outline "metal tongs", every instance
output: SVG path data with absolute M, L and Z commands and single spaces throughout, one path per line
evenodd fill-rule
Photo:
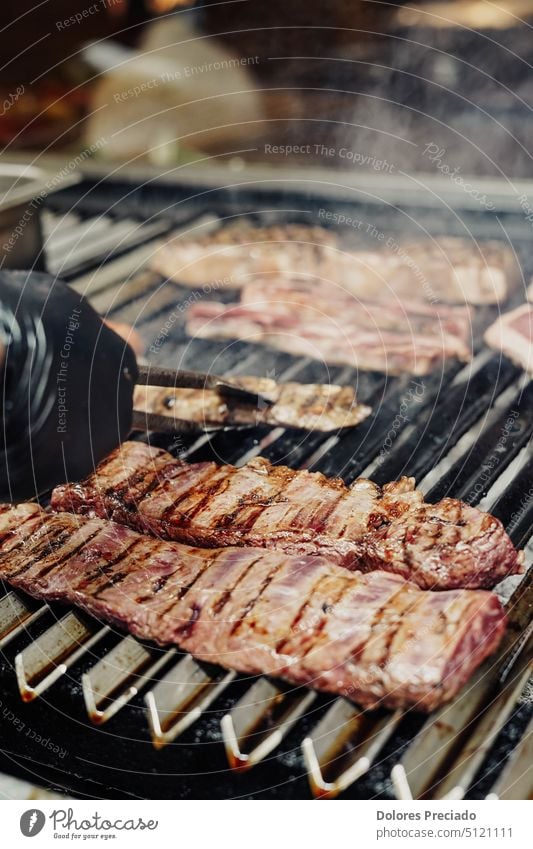
M 215 391 L 223 398 L 248 406 L 262 408 L 273 405 L 273 400 L 263 395 L 243 388 L 217 375 L 183 370 L 175 370 L 148 365 L 138 365 L 138 372 L 137 385 L 210 390 Z M 135 428 L 165 431 L 169 431 L 169 418 L 161 415 L 134 410 L 132 426 Z

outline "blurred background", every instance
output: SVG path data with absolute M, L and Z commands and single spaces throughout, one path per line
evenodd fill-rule
M 269 0 L 185 3 L 178 0 L 52 0 L 37 5 L 29 0 L 3 0 L 0 11 L 0 141 L 5 153 L 85 150 L 95 159 L 112 163 L 144 163 L 165 167 L 207 156 L 228 158 L 235 167 L 241 162 L 264 162 L 350 170 L 446 172 L 527 178 L 533 172 L 528 146 L 533 133 L 533 47 L 532 30 L 533 2 L 526 0 L 493 3 L 477 0 L 445 0 L 410 4 L 361 0 Z

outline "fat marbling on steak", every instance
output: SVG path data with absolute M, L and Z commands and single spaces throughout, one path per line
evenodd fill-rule
M 199 659 L 247 673 L 279 676 L 292 683 L 343 695 L 366 707 L 410 707 L 430 711 L 453 697 L 483 659 L 495 650 L 505 628 L 505 613 L 495 594 L 476 590 L 452 590 L 440 593 L 425 592 L 396 575 L 379 571 L 368 574 L 347 571 L 330 563 L 326 557 L 300 557 L 248 548 L 200 549 L 157 540 L 104 520 L 63 513 L 48 514 L 35 504 L 0 505 L 0 578 L 38 598 L 70 602 L 147 640 L 177 645 Z
M 265 459 L 257 458 L 240 468 L 208 462 L 189 464 L 179 461 L 163 450 L 138 442 L 126 442 L 109 456 L 85 482 L 57 486 L 52 495 L 52 508 L 108 518 L 136 529 L 197 546 L 250 546 L 281 550 L 292 555 L 322 555 L 350 569 L 391 571 L 427 589 L 490 587 L 522 568 L 523 554 L 517 552 L 498 518 L 449 497 L 435 504 L 426 504 L 411 477 L 380 487 L 366 479 L 357 479 L 349 488 L 340 479 L 329 479 L 321 474 L 270 465 Z

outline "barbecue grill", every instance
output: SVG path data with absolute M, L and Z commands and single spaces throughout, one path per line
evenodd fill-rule
M 39 603 L 5 587 L 0 602 L 0 712 L 3 730 L 0 771 L 74 796 L 105 798 L 333 798 L 525 798 L 531 795 L 531 699 L 528 695 L 532 650 L 531 573 L 503 582 L 510 624 L 500 650 L 484 664 L 454 702 L 428 717 L 412 712 L 364 712 L 345 700 L 201 664 L 176 649 L 142 643 L 69 608 Z M 507 238 L 516 251 L 526 277 L 532 273 L 529 227 L 504 191 L 495 213 L 463 208 L 460 215 L 420 187 L 402 195 L 400 185 L 371 178 L 357 190 L 329 182 L 286 181 L 280 174 L 266 182 L 261 175 L 236 179 L 232 188 L 207 179 L 146 179 L 146 174 L 102 179 L 90 170 L 83 181 L 50 198 L 44 219 L 48 267 L 90 298 L 96 309 L 113 320 L 134 324 L 146 343 L 151 364 L 202 370 L 228 375 L 251 374 L 305 382 L 331 382 L 355 385 L 360 402 L 372 405 L 372 415 L 357 428 L 336 434 L 298 433 L 263 426 L 211 433 L 137 434 L 189 461 L 214 460 L 240 465 L 257 454 L 279 463 L 343 477 L 347 483 L 364 474 L 381 484 L 402 474 L 413 475 L 431 502 L 448 494 L 489 510 L 503 521 L 516 547 L 527 546 L 533 523 L 531 436 L 533 429 L 533 388 L 518 367 L 481 346 L 481 332 L 495 316 L 495 308 L 477 308 L 474 358 L 470 364 L 448 363 L 440 372 L 416 380 L 424 389 L 412 392 L 413 378 L 360 373 L 241 342 L 228 343 L 186 338 L 179 315 L 162 344 L 154 345 L 169 314 L 190 297 L 191 290 L 169 282 L 144 267 L 161 235 L 179 228 L 192 235 L 233 222 L 323 224 L 319 210 L 344 211 L 395 236 L 415 233 L 420 219 L 430 233 Z M 391 435 L 391 425 L 401 406 L 404 416 Z M 364 231 L 349 235 L 364 241 Z

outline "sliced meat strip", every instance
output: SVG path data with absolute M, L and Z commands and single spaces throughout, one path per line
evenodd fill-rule
M 22 545 L 16 552 L 17 566 L 13 572 L 11 540 L 5 532 L 18 526 L 21 513 L 14 507 L 2 511 L 4 542 L 0 541 L 0 578 L 38 597 L 74 603 L 95 616 L 124 627 L 136 636 L 166 644 L 176 644 L 200 658 L 253 674 L 275 674 L 294 684 L 306 684 L 351 698 L 365 707 L 385 706 L 433 708 L 452 697 L 481 661 L 497 647 L 505 626 L 505 614 L 496 596 L 482 591 L 425 592 L 396 575 L 378 571 L 365 575 L 336 567 L 321 556 L 292 558 L 282 553 L 242 547 L 204 550 L 157 540 L 107 521 L 41 510 L 39 534 L 33 534 L 25 562 Z
M 276 313 L 279 325 L 282 313 L 288 325 L 297 310 L 298 314 L 313 319 L 320 315 L 330 318 L 344 326 L 348 324 L 363 331 L 384 332 L 393 331 L 397 334 L 400 327 L 407 336 L 431 336 L 451 351 L 455 350 L 459 357 L 468 358 L 472 345 L 472 312 L 468 306 L 450 306 L 438 302 L 432 303 L 406 298 L 398 299 L 392 291 L 383 291 L 379 286 L 375 286 L 372 299 L 362 300 L 349 291 L 349 287 L 338 286 L 311 278 L 300 277 L 291 279 L 285 277 L 278 279 L 254 279 L 242 289 L 240 303 L 253 308 Z
M 333 365 L 340 364 L 363 370 L 379 371 L 389 375 L 400 374 L 426 375 L 442 366 L 447 358 L 456 357 L 466 361 L 470 358 L 470 351 L 455 337 L 442 333 L 437 322 L 434 332 L 404 333 L 400 326 L 395 330 L 366 329 L 349 317 L 334 317 L 320 313 L 312 316 L 301 314 L 297 306 L 291 311 L 271 307 L 268 311 L 252 306 L 207 302 L 194 304 L 187 312 L 187 331 L 190 336 L 207 339 L 237 339 L 265 345 L 299 356 L 307 356 Z
M 523 553 L 517 552 L 499 519 L 457 500 L 446 498 L 434 505 L 425 504 L 411 477 L 381 486 L 360 478 L 349 488 L 339 479 L 329 479 L 320 474 L 273 466 L 259 457 L 240 469 L 228 466 L 201 465 L 188 466 L 162 451 L 144 446 L 149 459 L 156 450 L 167 457 L 166 476 L 135 509 L 113 512 L 114 518 L 134 528 L 148 530 L 153 535 L 202 547 L 217 547 L 231 545 L 262 547 L 294 555 L 321 554 L 339 565 L 364 571 L 386 570 L 412 580 L 425 589 L 492 587 L 505 577 L 523 570 Z M 83 483 L 55 489 L 52 498 L 52 508 L 90 512 L 107 518 L 113 510 L 114 496 L 109 492 L 103 499 L 98 495 L 100 471 L 106 469 L 106 461 Z M 119 451 L 128 454 L 130 443 L 124 443 Z M 142 461 L 135 447 L 136 462 Z M 173 478 L 171 462 L 178 473 Z M 186 469 L 193 470 L 189 479 Z
M 327 247 L 336 247 L 338 239 L 333 232 L 324 228 L 291 224 L 268 227 L 238 226 L 224 227 L 207 236 L 198 238 L 184 238 L 183 234 L 171 235 L 154 254 L 151 263 L 153 269 L 168 278 L 189 286 L 210 283 L 216 288 L 239 288 L 255 273 L 292 272 L 304 269 L 313 272 L 318 268 L 329 267 L 331 261 L 326 252 Z

